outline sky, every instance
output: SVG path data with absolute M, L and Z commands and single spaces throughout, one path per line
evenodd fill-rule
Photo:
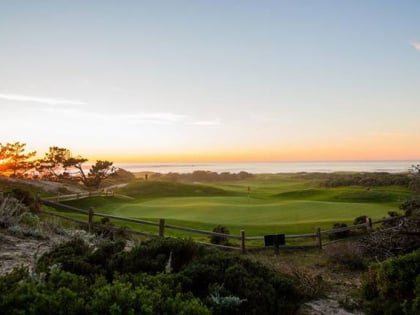
M 108 159 L 121 162 L 275 161 L 420 159 L 420 1 L 327 1 L 203 0 L 177 1 L 37 0 L 1 0 L 0 5 L 0 143 L 26 142 L 28 150 L 37 150 L 40 156 L 51 146 L 67 147 L 75 154 L 92 159 Z

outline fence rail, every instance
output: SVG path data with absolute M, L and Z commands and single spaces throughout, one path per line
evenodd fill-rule
M 112 191 L 104 190 L 106 191 L 98 191 L 88 192 L 69 194 L 65 195 L 61 195 L 50 197 L 45 198 L 42 200 L 57 201 L 55 202 L 65 201 L 76 200 L 91 197 L 106 197 L 111 196 L 123 199 L 131 200 L 135 199 L 132 197 L 120 194 L 115 193 Z
M 242 254 L 249 250 L 261 250 L 268 247 L 260 246 L 246 247 L 246 241 L 259 241 L 264 240 L 265 236 L 245 236 L 245 230 L 241 230 L 239 235 L 234 235 L 179 226 L 165 223 L 165 219 L 161 219 L 157 222 L 100 213 L 95 212 L 93 208 L 86 210 L 63 204 L 49 199 L 39 199 L 43 204 L 59 210 L 64 210 L 89 216 L 87 221 L 70 217 L 44 210 L 43 213 L 63 219 L 86 225 L 88 226 L 89 231 L 92 231 L 94 224 L 94 216 L 106 218 L 143 225 L 154 226 L 159 228 L 157 234 L 133 230 L 126 230 L 130 233 L 150 237 L 164 237 L 166 229 L 174 230 L 203 235 L 221 237 L 228 239 L 240 240 L 239 247 L 201 242 L 197 243 L 228 249 L 241 250 Z M 333 235 L 337 233 L 355 230 L 359 229 L 366 233 L 370 233 L 373 229 L 373 225 L 400 219 L 403 217 L 401 216 L 374 220 L 367 218 L 365 223 L 327 230 L 322 231 L 318 227 L 314 233 L 285 235 L 285 239 L 306 239 L 310 238 L 314 239 L 315 244 L 311 245 L 289 245 L 280 247 L 283 249 L 300 249 L 317 248 L 322 249 L 322 246 L 337 242 L 331 241 L 323 244 L 323 237 Z

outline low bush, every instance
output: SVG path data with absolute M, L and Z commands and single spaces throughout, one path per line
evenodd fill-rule
M 210 242 L 214 244 L 228 245 L 228 238 L 225 236 L 212 235 L 210 238 Z M 225 226 L 219 225 L 217 225 L 213 230 L 213 232 L 226 234 L 230 234 L 229 230 Z
M 328 262 L 335 267 L 342 267 L 346 269 L 353 270 L 365 270 L 367 267 L 367 262 L 363 255 L 361 250 L 356 243 L 348 242 L 341 242 L 339 243 L 331 244 L 325 247 L 324 251 L 328 259 Z
M 400 208 L 405 212 L 405 216 L 395 220 L 383 223 L 380 229 L 371 233 L 359 241 L 359 245 L 363 250 L 364 256 L 377 260 L 383 260 L 392 257 L 403 255 L 411 252 L 420 249 L 420 199 L 410 199 L 401 204 Z
M 130 251 L 126 252 L 121 252 L 113 257 L 111 263 L 111 269 L 120 273 L 133 273 L 146 272 L 152 274 L 160 273 L 164 271 L 170 259 L 170 268 L 173 272 L 177 272 L 184 266 L 190 263 L 198 255 L 205 250 L 203 247 L 199 246 L 191 240 L 186 240 L 166 239 L 156 238 L 135 247 Z
M 148 314 L 205 314 L 210 311 L 215 314 L 293 314 L 303 297 L 290 277 L 278 275 L 260 264 L 243 258 L 238 255 L 200 246 L 191 241 L 160 238 L 141 243 L 129 251 L 124 251 L 124 243 L 120 242 L 107 241 L 91 246 L 79 238 L 61 245 L 39 259 L 36 271 L 45 275 L 48 283 L 57 275 L 53 271 L 58 268 L 61 273 L 61 278 L 73 275 L 77 281 L 84 281 L 80 293 L 91 296 L 83 301 L 85 309 L 94 314 L 112 312 L 118 314 L 134 312 Z M 66 297 L 73 308 L 77 308 L 80 298 L 72 288 Z
M 409 315 L 416 314 L 420 314 L 420 250 L 415 252 L 399 257 L 389 259 L 371 266 L 365 276 L 362 284 L 361 293 L 367 313 L 373 315 L 386 314 L 390 315 L 397 314 L 404 314 Z
M 222 286 L 218 296 L 227 297 L 234 301 L 242 300 L 243 302 L 236 305 L 236 311 L 229 309 L 220 310 L 220 304 L 217 308 L 221 314 L 293 314 L 302 298 L 302 296 L 293 284 L 291 279 L 287 277 L 275 274 L 264 266 L 232 254 L 217 251 L 213 251 L 205 255 L 198 258 L 191 264 L 187 265 L 177 276 L 177 281 L 181 284 L 184 291 L 190 291 L 202 299 L 205 299 L 212 295 L 212 290 L 216 286 Z
M 346 228 L 348 224 L 344 223 L 334 223 L 333 226 L 333 230 L 337 229 L 339 230 L 329 234 L 328 236 L 330 240 L 342 239 L 347 237 L 350 235 L 350 231 L 349 230 L 345 230 L 341 231 L 339 229 Z
M 207 315 L 211 312 L 201 301 L 190 294 L 184 294 L 173 286 L 169 287 L 173 282 L 170 275 L 166 275 L 159 277 L 153 277 L 146 275 L 139 275 L 135 277 L 116 279 L 109 283 L 102 277 L 98 277 L 93 281 L 76 274 L 64 271 L 56 267 L 51 270 L 47 278 L 41 282 L 32 278 L 27 270 L 20 268 L 5 276 L 0 277 L 0 309 L 3 314 L 59 314 L 68 315 L 77 314 L 81 315 L 88 314 L 144 314 L 148 315 L 161 314 L 175 315 L 179 314 L 192 315 Z M 142 278 L 142 281 L 136 281 L 136 278 Z

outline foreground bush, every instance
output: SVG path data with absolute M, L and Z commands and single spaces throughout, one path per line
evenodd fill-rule
M 190 291 L 202 299 L 204 299 L 212 294 L 212 289 L 219 286 L 219 295 L 226 297 L 236 297 L 244 301 L 237 308 L 235 313 L 231 310 L 226 310 L 225 314 L 293 314 L 300 301 L 301 297 L 293 285 L 290 279 L 283 276 L 277 275 L 261 265 L 241 258 L 236 255 L 227 254 L 223 252 L 214 252 L 199 258 L 193 263 L 185 267 L 178 275 L 177 279 L 182 285 L 184 291 Z
M 389 259 L 381 263 L 373 265 L 369 270 L 363 282 L 361 294 L 364 300 L 367 313 L 373 315 L 386 314 L 390 315 L 397 314 L 404 314 L 409 315 L 416 314 L 420 314 L 420 250 L 409 254 L 395 258 Z
M 67 309 L 76 309 L 72 314 L 112 314 L 205 314 L 209 312 L 216 314 L 293 314 L 303 298 L 291 280 L 285 276 L 278 275 L 258 263 L 250 261 L 238 255 L 200 246 L 193 242 L 170 239 L 155 239 L 141 244 L 128 251 L 124 250 L 124 242 L 105 241 L 94 246 L 89 245 L 79 238 L 58 247 L 41 257 L 37 265 L 37 281 L 30 280 L 27 276 L 3 278 L 4 287 L 0 287 L 0 296 L 5 296 L 1 303 L 7 310 L 21 310 L 25 307 L 36 309 L 35 314 L 41 314 L 45 307 L 55 310 L 55 301 L 59 301 L 63 305 L 68 305 Z M 55 296 L 50 301 L 49 295 Z
M 102 277 L 97 277 L 93 283 L 83 276 L 63 271 L 58 268 L 54 268 L 43 281 L 31 277 L 27 270 L 21 269 L 16 269 L 8 275 L 0 277 L 0 290 L 1 294 L 0 309 L 3 314 L 63 314 L 67 315 L 78 314 L 145 314 L 149 315 L 160 314 L 190 314 L 205 315 L 210 314 L 209 309 L 198 299 L 189 294 L 185 294 L 169 286 L 173 283 L 172 276 L 168 275 L 157 277 L 152 277 L 148 275 L 139 275 L 141 282 L 135 279 L 130 281 L 123 278 L 108 282 Z

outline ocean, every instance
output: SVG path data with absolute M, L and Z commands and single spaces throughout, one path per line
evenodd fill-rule
M 408 172 L 411 166 L 420 163 L 420 161 L 412 160 L 399 160 L 397 161 L 337 161 L 293 162 L 236 162 L 223 163 L 219 162 L 211 163 L 115 163 L 115 166 L 120 167 L 132 172 L 151 172 L 168 173 L 172 172 L 183 173 L 190 173 L 197 170 L 202 170 L 218 172 L 227 172 L 236 173 L 243 171 L 256 174 L 261 173 L 286 173 L 309 172 L 322 172 L 327 173 L 344 171 L 347 172 L 378 172 L 399 173 Z

